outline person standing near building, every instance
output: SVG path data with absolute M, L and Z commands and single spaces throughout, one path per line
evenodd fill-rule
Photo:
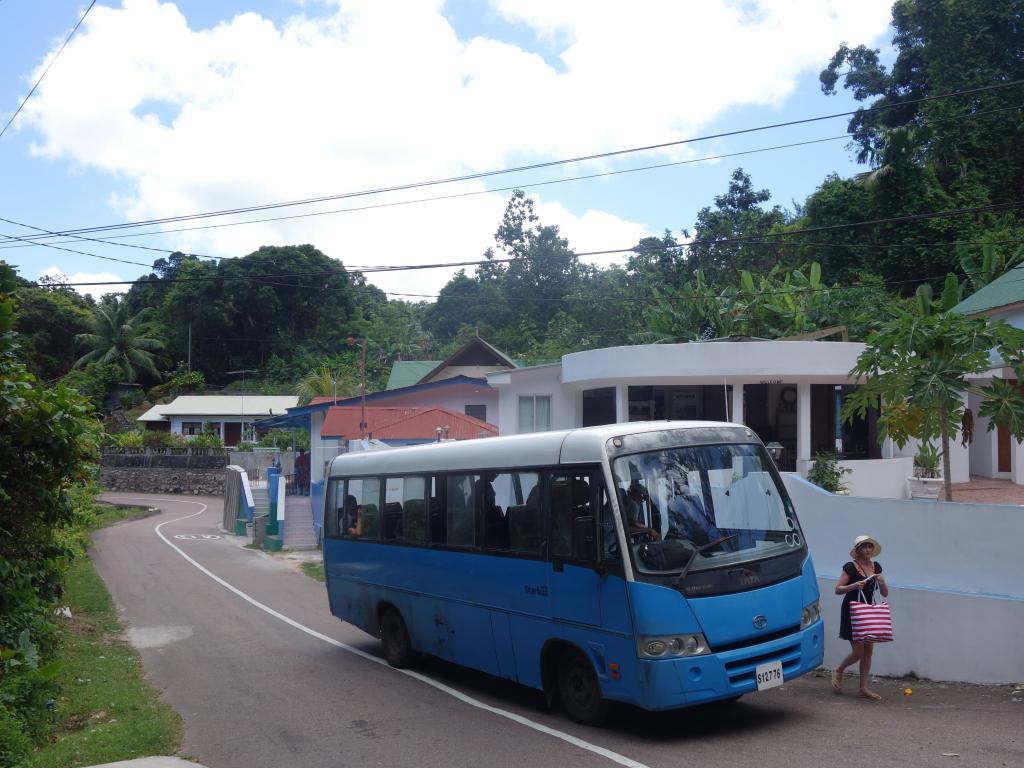
M 295 469 L 295 479 L 296 485 L 300 493 L 304 494 L 308 492 L 310 479 L 310 458 L 303 448 L 299 448 L 297 456 L 294 463 Z
M 874 643 L 870 641 L 853 640 L 850 604 L 855 601 L 871 603 L 877 586 L 884 598 L 890 594 L 882 572 L 882 566 L 873 560 L 881 551 L 880 543 L 871 536 L 862 535 L 857 537 L 850 552 L 852 560 L 844 564 L 842 574 L 835 588 L 836 595 L 845 595 L 842 605 L 839 636 L 851 643 L 851 653 L 832 671 L 831 685 L 835 693 L 841 693 L 842 677 L 845 669 L 859 661 L 860 683 L 860 696 L 876 702 L 882 698 L 868 688 Z

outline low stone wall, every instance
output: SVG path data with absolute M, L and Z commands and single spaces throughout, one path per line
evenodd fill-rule
M 146 493 L 165 493 L 222 496 L 224 490 L 227 454 L 222 452 L 192 451 L 175 452 L 144 450 L 108 450 L 102 454 L 100 483 L 107 491 L 126 491 Z
M 109 491 L 220 496 L 224 493 L 225 469 L 122 468 L 103 466 L 101 472 L 100 483 L 105 490 Z

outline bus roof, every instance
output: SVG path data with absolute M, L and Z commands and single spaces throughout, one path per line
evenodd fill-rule
M 482 438 L 343 454 L 333 459 L 328 475 L 332 477 L 356 475 L 403 474 L 447 471 L 461 469 L 497 469 L 524 466 L 552 466 L 562 464 L 590 464 L 600 462 L 606 454 L 606 444 L 611 438 L 670 430 L 694 430 L 706 435 L 708 428 L 731 428 L 737 431 L 736 439 L 750 440 L 753 434 L 743 425 L 720 422 L 696 421 L 646 421 L 614 424 L 568 430 L 531 433 L 500 437 Z

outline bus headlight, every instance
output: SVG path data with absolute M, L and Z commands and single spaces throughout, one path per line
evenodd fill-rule
M 800 627 L 801 630 L 805 629 L 812 624 L 819 620 L 820 616 L 820 602 L 817 600 L 812 603 L 804 607 L 802 613 Z
M 711 653 L 703 634 L 688 634 L 686 635 L 650 637 L 644 637 L 638 638 L 638 655 L 642 658 L 657 658 L 680 657 L 700 655 Z

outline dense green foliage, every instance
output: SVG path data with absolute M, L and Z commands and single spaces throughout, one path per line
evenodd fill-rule
M 91 510 L 94 493 L 92 463 L 99 432 L 85 400 L 64 384 L 48 387 L 40 384 L 19 359 L 15 327 L 16 306 L 13 295 L 16 286 L 13 270 L 0 261 L 0 436 L 0 574 L 0 732 L 0 766 L 19 765 L 32 741 L 40 739 L 47 727 L 45 703 L 52 690 L 52 679 L 58 674 L 55 613 L 61 597 L 63 573 L 81 544 L 81 530 Z

